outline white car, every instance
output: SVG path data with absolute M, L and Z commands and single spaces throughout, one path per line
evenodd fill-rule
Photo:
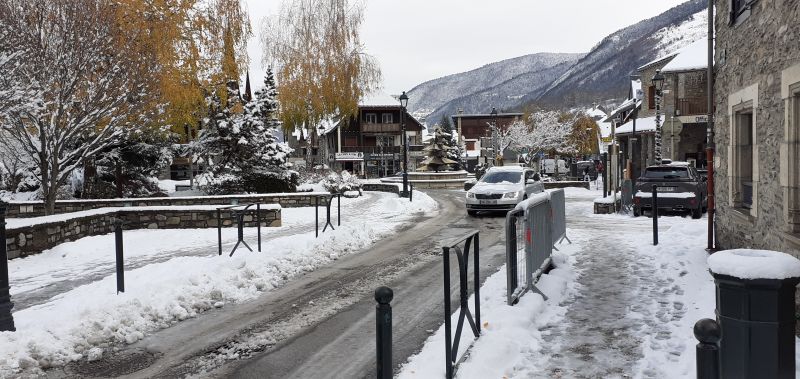
M 489 169 L 481 178 L 466 194 L 466 203 L 467 213 L 472 216 L 476 215 L 478 211 L 506 211 L 514 209 L 519 202 L 528 198 L 531 194 L 543 192 L 544 187 L 537 173 L 529 168 L 517 166 L 496 166 Z

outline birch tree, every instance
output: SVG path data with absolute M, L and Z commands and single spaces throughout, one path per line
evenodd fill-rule
M 268 65 L 275 64 L 281 107 L 281 116 L 286 134 L 301 125 L 316 125 L 324 118 L 334 115 L 345 117 L 357 114 L 359 100 L 366 94 L 378 87 L 381 77 L 377 61 L 365 53 L 360 40 L 359 31 L 363 18 L 363 5 L 360 1 L 342 0 L 284 0 L 278 15 L 266 21 L 263 28 L 261 40 L 265 50 L 264 63 Z
M 130 127 L 144 123 L 149 115 L 146 110 L 150 82 L 144 74 L 154 67 L 155 58 L 133 48 L 139 35 L 133 32 L 120 33 L 113 3 L 109 0 L 54 0 L 46 2 L 31 0 L 1 0 L 0 5 L 0 30 L 10 31 L 0 44 L 0 55 L 20 54 L 11 64 L 0 67 L 0 77 L 17 84 L 19 93 L 27 94 L 24 104 L 4 109 L 2 119 L 7 127 L 0 142 L 7 146 L 14 144 L 32 159 L 38 172 L 36 176 L 45 202 L 47 214 L 52 214 L 59 187 L 64 185 L 74 170 L 86 160 L 121 139 Z

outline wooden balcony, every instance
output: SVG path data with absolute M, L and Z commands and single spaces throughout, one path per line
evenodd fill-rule
M 385 123 L 364 123 L 361 125 L 362 129 L 362 133 L 398 133 L 402 131 L 401 127 L 399 123 L 383 124 Z
M 678 98 L 677 108 L 680 116 L 703 115 L 708 114 L 707 99 L 705 98 Z

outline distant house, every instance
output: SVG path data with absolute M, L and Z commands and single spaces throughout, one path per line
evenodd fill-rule
M 798 3 L 794 1 L 715 1 L 717 13 L 715 25 L 716 32 L 715 123 L 715 188 L 717 210 L 715 228 L 717 248 L 757 248 L 781 251 L 800 256 L 800 37 L 800 25 L 798 21 Z
M 496 125 L 500 129 L 504 129 L 517 121 L 522 121 L 523 113 L 497 113 L 496 115 L 488 114 L 466 114 L 461 113 L 451 116 L 452 122 L 458 135 L 458 144 L 464 148 L 463 157 L 466 163 L 467 169 L 471 171 L 478 162 L 487 162 L 493 159 L 495 154 L 491 151 L 492 137 L 492 125 Z M 518 158 L 518 154 L 510 151 L 505 151 L 503 157 L 504 161 L 511 161 L 516 162 Z
M 363 99 L 359 105 L 358 114 L 353 117 L 324 125 L 318 130 L 321 137 L 318 144 L 320 160 L 336 170 L 346 170 L 362 177 L 373 178 L 393 175 L 403 169 L 403 152 L 402 123 L 405 123 L 408 142 L 408 151 L 409 171 L 415 170 L 423 156 L 421 139 L 424 126 L 406 111 L 401 115 L 402 109 L 398 100 L 385 94 L 376 94 Z

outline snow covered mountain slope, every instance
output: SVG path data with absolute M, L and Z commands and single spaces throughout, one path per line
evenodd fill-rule
M 637 68 L 655 59 L 676 51 L 706 36 L 707 23 L 706 0 L 690 0 L 655 17 L 642 21 L 613 33 L 602 40 L 586 54 L 567 54 L 545 53 L 533 54 L 489 64 L 471 71 L 447 76 L 420 84 L 409 91 L 409 110 L 418 118 L 425 118 L 428 125 L 437 124 L 443 115 L 453 115 L 461 108 L 467 113 L 487 113 L 494 107 L 506 111 L 521 110 L 530 105 L 565 109 L 590 105 L 594 102 L 614 102 L 626 96 L 628 92 L 626 76 L 636 72 Z
M 585 105 L 591 102 L 623 97 L 627 95 L 627 75 L 635 73 L 637 68 L 657 58 L 662 57 L 705 37 L 707 27 L 706 0 L 691 0 L 650 19 L 645 20 L 616 32 L 606 37 L 562 76 L 554 82 L 534 100 L 537 104 L 555 106 L 570 106 Z
M 492 63 L 467 72 L 450 75 L 420 84 L 409 91 L 409 110 L 417 117 L 427 117 L 429 124 L 439 122 L 438 118 L 432 118 L 429 114 L 443 107 L 455 109 L 465 102 L 470 104 L 470 108 L 464 111 L 487 111 L 485 107 L 500 106 L 498 99 L 503 99 L 503 103 L 517 104 L 519 99 L 527 95 L 537 87 L 542 87 L 557 78 L 584 54 L 568 54 L 538 53 Z M 438 117 L 441 118 L 441 112 L 437 112 Z M 454 100 L 463 98 L 462 102 Z

